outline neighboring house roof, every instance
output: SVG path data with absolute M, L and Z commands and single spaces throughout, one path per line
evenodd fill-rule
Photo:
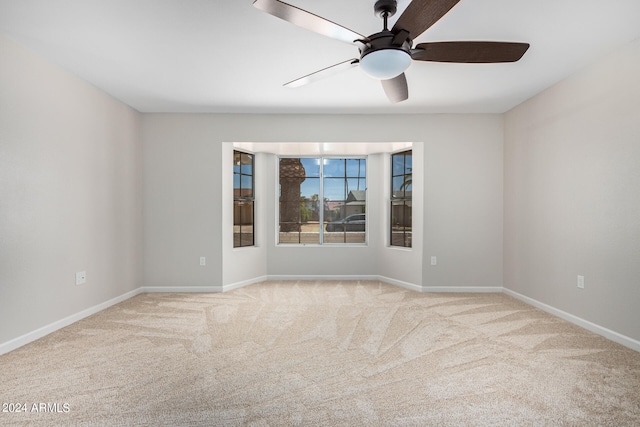
M 350 191 L 347 198 L 347 202 L 353 202 L 360 201 L 364 202 L 366 199 L 366 190 L 353 190 L 351 191 Z

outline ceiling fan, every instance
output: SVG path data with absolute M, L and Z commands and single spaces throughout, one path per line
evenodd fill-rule
M 257 8 L 265 12 L 306 29 L 341 41 L 356 45 L 361 56 L 328 67 L 287 83 L 283 86 L 298 87 L 358 65 L 370 76 L 381 81 L 383 88 L 390 102 L 395 103 L 408 99 L 408 87 L 404 72 L 409 66 L 412 60 L 421 61 L 460 63 L 498 63 L 519 61 L 529 47 L 528 43 L 484 41 L 453 41 L 420 43 L 414 47 L 412 42 L 440 19 L 461 0 L 412 0 L 408 6 L 392 28 L 388 30 L 388 19 L 395 14 L 397 7 L 397 0 L 377 0 L 374 6 L 374 13 L 383 20 L 383 30 L 366 37 L 340 25 L 312 13 L 278 0 L 255 0 L 253 4 Z

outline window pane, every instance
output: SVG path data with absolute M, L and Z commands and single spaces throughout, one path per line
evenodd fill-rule
M 405 195 L 406 197 L 410 197 L 411 196 L 412 184 L 412 174 L 409 173 L 404 176 L 403 183 L 403 190 L 405 191 Z
M 325 200 L 324 209 L 324 242 L 329 244 L 334 243 L 366 243 L 366 217 L 364 213 L 366 208 L 366 159 L 329 159 L 324 162 L 324 196 Z
M 241 173 L 244 174 L 252 175 L 253 173 L 253 160 L 254 156 L 250 154 L 246 153 L 241 153 L 241 158 L 240 156 L 241 164 Z
M 234 174 L 233 178 L 234 192 L 234 198 L 242 198 L 253 197 L 253 176 Z
M 346 178 L 346 189 L 345 193 L 347 194 L 347 198 L 349 198 L 352 192 L 362 192 L 362 197 L 364 197 L 364 193 L 366 189 L 366 179 L 350 178 Z
M 412 173 L 412 151 L 407 151 L 405 157 L 405 173 L 409 174 Z
M 366 159 L 346 159 L 346 175 L 349 177 L 354 177 L 358 178 L 366 176 Z
M 254 244 L 254 202 L 234 201 L 234 247 L 253 246 Z
M 344 178 L 324 178 L 324 196 L 325 200 L 334 201 L 342 201 L 346 200 L 346 191 L 347 187 L 346 187 Z
M 391 190 L 391 211 L 390 232 L 390 242 L 391 246 L 412 247 L 412 211 L 411 206 L 412 176 L 412 151 L 409 150 L 401 153 L 393 154 L 391 158 L 392 165 Z
M 366 204 L 366 159 L 324 158 L 281 158 L 279 175 L 280 189 L 280 215 L 279 243 L 303 244 L 308 243 L 364 243 L 366 239 L 365 228 L 366 219 L 363 215 Z M 330 225 L 329 230 L 340 228 L 341 231 L 329 231 L 326 226 L 333 221 L 343 221 L 341 228 Z M 345 219 L 351 214 L 362 214 L 359 223 L 353 222 L 353 217 L 345 224 Z M 324 177 L 321 187 L 320 176 Z M 319 224 L 322 218 L 324 224 Z
M 279 240 L 279 244 L 316 244 L 320 243 L 320 231 L 318 222 L 313 223 L 287 222 L 280 221 Z
M 300 205 L 301 213 L 300 217 L 302 223 L 313 222 L 318 223 L 319 219 L 320 208 L 320 204 L 318 199 L 318 195 L 314 195 L 309 198 L 305 197 L 301 200 Z
M 345 163 L 345 159 L 333 159 L 329 158 L 324 160 L 323 171 L 324 177 L 344 177 L 346 174 Z
M 300 239 L 300 243 L 313 243 L 318 244 L 320 241 L 320 213 L 321 205 L 319 193 L 320 193 L 320 178 L 307 177 L 301 186 L 301 191 L 299 204 L 300 216 L 300 230 L 301 234 Z
M 399 154 L 394 154 L 392 157 L 392 174 L 393 176 L 404 175 L 405 171 L 405 156 L 401 153 Z
M 301 198 L 306 198 L 310 199 L 316 197 L 314 198 L 319 198 L 320 188 L 320 178 L 314 178 L 308 177 L 301 183 L 300 190 L 300 194 L 299 194 Z
M 304 167 L 305 176 L 310 177 L 320 177 L 320 158 L 304 158 L 298 159 L 302 163 L 303 169 Z
M 326 231 L 324 239 L 325 243 L 365 243 L 366 239 L 365 229 L 366 225 L 366 214 L 362 213 L 354 213 L 356 214 L 351 214 L 340 220 L 328 222 L 325 227 Z M 346 209 L 350 209 L 348 205 Z
M 241 175 L 241 197 L 252 197 L 253 195 L 253 176 Z
M 400 202 L 392 202 L 391 207 L 391 245 L 394 246 L 411 247 L 412 222 L 411 203 L 402 201 Z
M 233 157 L 233 177 L 234 211 L 233 245 L 236 247 L 253 246 L 255 244 L 254 237 L 254 203 L 253 180 L 254 166 L 253 168 L 254 157 L 252 154 L 240 152 L 234 150 Z
M 404 175 L 399 176 L 393 177 L 392 184 L 392 197 L 397 198 L 403 198 L 404 196 L 404 188 L 406 180 Z

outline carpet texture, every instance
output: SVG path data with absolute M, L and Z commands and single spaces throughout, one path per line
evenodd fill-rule
M 640 354 L 502 294 L 422 294 L 377 282 L 266 282 L 221 294 L 142 294 L 0 357 L 0 401 L 9 412 L 0 412 L 0 425 L 210 426 L 361 425 L 418 426 L 640 426 Z

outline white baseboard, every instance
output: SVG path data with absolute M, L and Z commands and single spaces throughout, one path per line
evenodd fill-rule
M 567 321 L 604 337 L 610 340 L 636 351 L 640 352 L 640 341 L 636 340 L 613 331 L 596 324 L 533 299 L 506 288 L 502 288 L 504 293 L 535 307 L 554 315 Z
M 421 288 L 422 292 L 443 293 L 502 293 L 504 288 L 500 287 L 485 287 L 463 286 L 425 286 Z
M 267 276 L 261 276 L 255 278 L 243 281 L 225 285 L 223 285 L 222 290 L 224 292 L 230 291 L 236 289 L 237 289 L 250 285 L 258 283 L 263 282 L 269 279 L 269 277 Z
M 347 281 L 370 280 L 379 280 L 379 276 L 375 275 L 268 275 L 265 280 L 282 281 Z
M 169 286 L 149 286 L 141 288 L 143 293 L 222 293 L 225 289 L 221 286 Z
M 0 355 L 7 353 L 32 342 L 49 334 L 72 324 L 80 320 L 97 313 L 111 306 L 143 293 L 142 287 L 129 292 L 69 316 L 16 338 L 4 343 L 0 343 Z
M 269 275 L 266 280 L 281 281 L 381 281 L 389 284 L 418 292 L 422 292 L 423 288 L 419 285 L 390 278 L 378 275 L 348 275 L 344 276 L 338 275 L 311 275 L 307 276 L 287 275 Z
M 423 292 L 423 287 L 419 285 L 390 278 L 383 276 L 377 276 L 377 280 L 379 280 L 389 284 L 410 290 L 418 292 Z
M 270 281 L 381 281 L 396 286 L 418 292 L 435 292 L 442 293 L 451 292 L 460 293 L 464 292 L 473 293 L 501 293 L 504 288 L 500 287 L 446 286 L 435 287 L 437 286 L 427 287 L 379 275 L 267 275 L 239 282 L 218 286 L 153 287 L 143 287 L 141 291 L 151 293 L 166 292 L 170 293 L 191 292 L 225 292 L 269 280 Z

